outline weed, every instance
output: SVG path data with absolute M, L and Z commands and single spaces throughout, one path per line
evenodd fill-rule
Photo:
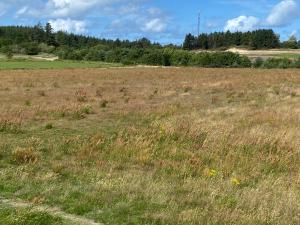
M 53 124 L 49 123 L 45 125 L 45 129 L 49 130 L 54 128 Z
M 291 97 L 296 97 L 297 96 L 297 92 L 296 91 L 292 91 L 290 94 Z
M 46 96 L 46 92 L 42 90 L 38 90 L 38 92 L 37 92 L 39 96 L 45 97 Z
M 75 92 L 75 95 L 78 102 L 87 102 L 88 100 L 87 96 L 87 92 L 83 90 L 79 90 Z
M 55 82 L 51 85 L 55 88 L 60 88 L 60 86 L 58 82 Z
M 192 89 L 192 87 L 190 86 L 185 86 L 183 89 L 185 94 L 186 93 L 187 93 L 191 91 Z
M 273 90 L 276 95 L 279 95 L 280 93 L 280 87 L 273 87 Z
M 25 103 L 26 106 L 30 107 L 32 104 L 30 100 L 26 100 Z
M 102 94 L 103 92 L 101 88 L 97 88 L 96 93 L 97 98 L 98 97 L 102 97 Z
M 106 108 L 109 102 L 106 100 L 101 100 L 100 103 L 100 107 L 102 108 Z

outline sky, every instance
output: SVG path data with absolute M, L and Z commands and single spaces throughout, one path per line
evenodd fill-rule
M 0 0 L 0 25 L 34 25 L 40 22 L 43 24 L 50 22 L 55 31 L 61 30 L 74 33 L 94 36 L 102 38 L 117 39 L 115 38 L 134 40 L 144 37 L 146 37 L 153 41 L 165 44 L 170 43 L 181 44 L 184 38 L 187 33 L 197 34 L 197 21 L 198 13 L 200 13 L 200 32 L 228 31 L 246 31 L 264 28 L 270 28 L 280 35 L 281 39 L 284 40 L 293 35 L 300 39 L 300 0 Z

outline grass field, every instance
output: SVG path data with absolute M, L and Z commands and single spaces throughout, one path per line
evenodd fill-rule
M 10 60 L 0 59 L 0 70 L 24 69 L 66 69 L 87 68 L 98 68 L 117 67 L 121 65 L 116 63 L 115 64 L 111 63 L 100 62 L 80 61 L 55 60 L 57 61 L 36 60 L 18 59 Z
M 152 224 L 188 225 L 205 224 L 300 224 L 300 70 L 211 69 L 183 68 L 113 68 L 108 69 L 10 70 L 0 70 L 0 197 L 10 200 L 50 207 L 57 207 L 63 212 L 89 219 L 101 224 Z M 46 212 L 41 213 L 32 209 L 0 206 L 0 220 L 10 224 L 73 224 Z

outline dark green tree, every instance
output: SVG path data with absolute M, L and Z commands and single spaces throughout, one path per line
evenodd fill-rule
M 197 44 L 196 38 L 190 33 L 187 35 L 186 35 L 183 45 L 183 49 L 188 50 L 192 50 L 197 48 L 196 42 Z
M 55 46 L 56 45 L 55 38 L 55 37 L 53 33 L 53 29 L 50 23 L 47 23 L 45 27 L 46 43 L 49 45 Z

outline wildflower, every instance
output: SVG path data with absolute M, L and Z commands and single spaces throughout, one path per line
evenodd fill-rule
M 235 178 L 231 178 L 231 184 L 234 186 L 239 186 L 241 183 L 239 179 Z
M 213 169 L 212 168 L 209 172 L 209 176 L 211 177 L 215 177 L 217 175 L 217 171 Z
M 217 176 L 217 171 L 214 169 L 207 169 L 203 172 L 205 172 L 206 176 L 211 178 Z

